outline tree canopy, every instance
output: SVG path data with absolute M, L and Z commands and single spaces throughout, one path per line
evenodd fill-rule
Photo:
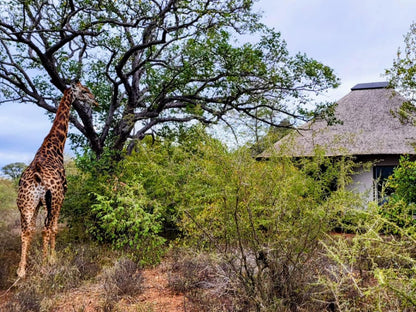
M 11 163 L 2 167 L 1 169 L 4 175 L 8 176 L 13 180 L 17 181 L 20 177 L 27 165 L 25 163 L 19 162 L 15 162 L 17 163 Z
M 70 121 L 83 135 L 71 137 L 75 143 L 90 147 L 99 157 L 106 146 L 114 150 L 133 149 L 136 141 L 167 124 L 196 121 L 208 124 L 223 122 L 230 125 L 230 116 L 253 119 L 268 125 L 278 125 L 284 118 L 307 119 L 312 115 L 306 109 L 312 95 L 337 86 L 338 80 L 329 67 L 303 54 L 290 55 L 279 33 L 260 23 L 260 16 L 253 11 L 253 0 L 75 0 L 63 1 L 1 0 L 1 6 L 9 8 L 1 13 L 0 30 L 0 102 L 30 102 L 54 114 L 62 93 L 73 79 L 81 79 L 95 94 L 100 106 L 93 110 L 79 102 L 74 103 Z M 256 42 L 248 42 L 247 38 L 257 38 Z
M 410 27 L 409 32 L 405 35 L 403 48 L 398 48 L 397 57 L 394 61 L 392 67 L 385 71 L 390 80 L 390 85 L 401 93 L 408 101 L 403 104 L 400 111 L 396 112 L 396 115 L 402 119 L 402 121 L 408 121 L 416 123 L 416 105 L 415 107 L 416 94 L 416 23 L 413 23 Z

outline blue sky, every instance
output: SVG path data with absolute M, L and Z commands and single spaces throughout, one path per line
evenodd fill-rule
M 263 23 L 280 31 L 288 46 L 289 51 L 293 53 L 302 52 L 333 68 L 336 74 L 341 80 L 341 85 L 338 89 L 329 91 L 325 96 L 328 101 L 336 101 L 349 92 L 351 87 L 358 83 L 386 80 L 383 76 L 384 71 L 391 66 L 398 50 L 399 46 L 403 46 L 403 38 L 408 31 L 412 22 L 416 21 L 416 0 L 350 0 L 346 1 L 332 0 L 258 0 L 255 6 L 256 10 L 263 11 Z M 50 128 L 51 122 L 42 109 L 28 104 L 2 104 L 0 108 L 0 167 L 13 162 L 30 162 Z M 66 153 L 71 153 L 67 144 Z

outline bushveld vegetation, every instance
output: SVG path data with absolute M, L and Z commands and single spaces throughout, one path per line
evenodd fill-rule
M 47 266 L 42 264 L 39 237 L 33 242 L 27 278 L 14 284 L 20 246 L 18 213 L 15 206 L 16 182 L 0 179 L 0 309 L 8 311 L 48 311 L 61 308 L 62 297 L 71 296 L 65 307 L 69 311 L 84 311 L 88 308 L 77 300 L 74 290 L 83 295 L 90 292 L 89 285 L 100 284 L 100 291 L 93 292 L 94 309 L 101 311 L 125 311 L 123 304 L 145 288 L 142 269 L 163 262 L 172 291 L 185 294 L 188 311 L 416 311 L 416 239 L 414 227 L 416 165 L 405 158 L 387 186 L 393 193 L 386 205 L 367 204 L 357 195 L 346 190 L 355 163 L 349 158 L 329 159 L 318 150 L 313 158 L 295 160 L 275 155 L 266 161 L 257 161 L 253 158 L 277 138 L 303 121 L 323 116 L 333 123 L 333 107 L 328 103 L 316 105 L 314 96 L 338 85 L 339 81 L 330 68 L 302 53 L 291 56 L 279 32 L 262 24 L 251 0 L 225 1 L 160 1 L 156 0 L 130 1 L 11 1 L 3 15 L 0 65 L 2 102 L 30 102 L 52 114 L 56 112 L 55 102 L 73 79 L 81 79 L 90 87 L 100 105 L 93 110 L 79 102 L 74 102 L 70 119 L 79 134 L 69 134 L 80 155 L 67 163 L 68 191 L 63 209 L 57 247 L 58 261 Z M 220 123 L 230 126 L 238 137 L 238 125 L 253 130 L 256 145 L 231 150 L 199 126 L 184 127 L 190 123 L 207 125 Z M 414 90 L 414 28 L 406 38 L 406 56 L 402 61 L 400 53 L 389 74 L 394 85 Z M 5 170 L 16 181 L 20 168 L 16 162 Z M 152 311 L 150 307 L 134 301 L 134 311 Z M 236 34 L 257 37 L 249 44 Z M 414 112 L 414 102 L 404 106 Z
M 97 161 L 85 154 L 68 163 L 69 187 L 62 215 L 63 224 L 58 243 L 58 262 L 43 270 L 38 248 L 32 248 L 31 275 L 15 287 L 6 308 L 12 311 L 39 311 L 52 309 L 59 295 L 92 281 L 101 281 L 105 291 L 99 300 L 102 311 L 117 311 L 117 304 L 121 299 L 141 291 L 143 284 L 139 268 L 156 264 L 165 259 L 170 288 L 176 292 L 185 293 L 190 311 L 413 311 L 416 304 L 415 278 L 416 238 L 414 232 L 412 195 L 401 193 L 413 185 L 410 178 L 414 173 L 414 164 L 405 158 L 388 185 L 395 191 L 391 201 L 383 206 L 372 204 L 366 207 L 359 196 L 345 190 L 354 163 L 348 158 L 332 160 L 317 152 L 315 157 L 296 161 L 276 156 L 266 161 L 256 161 L 247 147 L 230 151 L 219 141 L 208 135 L 202 127 L 180 128 L 172 135 L 141 142 L 132 154 L 119 162 L 114 162 L 110 154 Z M 13 217 L 5 217 L 1 224 L 0 247 L 2 251 L 0 285 L 4 290 L 13 282 L 19 251 L 19 237 L 13 234 Z M 14 183 L 1 180 L 1 210 L 7 216 L 17 215 L 14 206 Z

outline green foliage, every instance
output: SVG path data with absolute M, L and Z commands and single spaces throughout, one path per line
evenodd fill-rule
M 158 261 L 161 253 L 160 249 L 164 242 L 164 239 L 158 235 L 162 229 L 161 216 L 157 202 L 148 199 L 138 179 L 128 181 L 129 185 L 115 180 L 110 183 L 110 190 L 105 193 L 114 195 L 106 195 L 94 194 L 96 198 L 96 203 L 92 205 L 91 212 L 95 220 L 94 224 L 89 228 L 89 232 L 100 242 L 110 242 L 115 249 L 123 249 L 127 247 L 129 252 L 134 259 L 144 263 L 154 263 Z
M 272 310 L 300 306 L 310 299 L 312 292 L 310 288 L 314 270 L 319 266 L 314 260 L 320 249 L 319 242 L 332 227 L 331 221 L 337 218 L 340 212 L 347 211 L 349 202 L 354 197 L 342 189 L 329 195 L 334 179 L 348 171 L 348 163 L 344 159 L 332 161 L 320 156 L 310 160 L 304 160 L 300 166 L 296 166 L 290 160 L 281 158 L 258 162 L 251 157 L 249 150 L 241 149 L 234 152 L 214 149 L 208 145 L 203 147 L 205 159 L 195 155 L 187 163 L 186 183 L 181 186 L 179 208 L 181 213 L 180 224 L 188 243 L 210 250 L 215 250 L 228 265 L 233 276 L 239 280 L 239 293 L 245 294 L 239 299 L 250 302 L 249 306 L 254 310 Z
M 70 137 L 75 146 L 88 146 L 100 157 L 106 148 L 121 151 L 129 144 L 128 152 L 150 131 L 157 132 L 166 125 L 193 121 L 208 124 L 219 122 L 237 128 L 236 120 L 242 120 L 250 127 L 253 122 L 264 126 L 277 125 L 284 117 L 308 119 L 313 115 L 308 110 L 316 95 L 339 84 L 339 80 L 329 67 L 303 54 L 291 55 L 279 32 L 262 24 L 260 15 L 255 12 L 253 0 L 222 0 L 166 1 L 162 0 L 72 1 L 59 0 L 50 2 L 8 0 L 2 19 L 0 34 L 4 45 L 0 46 L 0 93 L 2 101 L 42 103 L 42 107 L 52 112 L 56 100 L 74 78 L 80 79 L 91 89 L 100 105 L 94 111 L 77 102 L 72 105 L 77 114 L 71 114 L 71 122 L 83 135 L 73 133 Z M 34 75 L 27 75 L 28 69 Z
M 347 158 L 330 159 L 317 149 L 315 157 L 296 161 L 277 156 L 266 161 L 256 161 L 247 147 L 231 151 L 207 134 L 204 128 L 195 126 L 161 129 L 165 137 L 146 138 L 138 144 L 132 154 L 121 161 L 114 163 L 111 153 L 105 153 L 99 161 L 86 154 L 77 158 L 78 170 L 71 170 L 65 213 L 73 230 L 82 228 L 97 240 L 125 252 L 139 261 L 153 263 L 160 257 L 163 242 L 172 237 L 186 249 L 192 247 L 188 255 L 182 250 L 174 261 L 178 275 L 170 279 L 171 287 L 188 293 L 193 305 L 203 304 L 206 311 L 218 309 L 226 302 L 236 311 L 294 311 L 298 310 L 321 311 L 327 310 L 356 311 L 411 311 L 416 301 L 415 290 L 416 247 L 412 222 L 411 185 L 414 165 L 405 159 L 388 183 L 397 191 L 388 204 L 380 207 L 375 204 L 365 207 L 359 195 L 348 192 L 346 186 L 351 180 L 354 164 Z M 390 206 L 397 210 L 389 215 L 380 214 L 380 209 L 386 211 Z M 332 233 L 333 229 L 340 229 L 348 234 Z
M 367 210 L 368 217 L 364 219 L 361 225 L 365 230 L 350 236 L 330 236 L 321 242 L 327 256 L 325 269 L 318 272 L 321 290 L 315 299 L 325 301 L 332 304 L 335 310 L 344 311 L 414 311 L 416 299 L 414 272 L 416 267 L 415 254 L 415 240 L 403 230 L 400 236 L 394 236 L 383 234 L 385 229 L 391 222 L 377 214 L 377 208 L 375 204 Z
M 401 121 L 415 123 L 415 117 L 416 109 L 415 105 L 416 95 L 415 91 L 416 83 L 416 23 L 413 23 L 410 27 L 409 31 L 404 38 L 404 47 L 397 50 L 397 58 L 394 60 L 391 68 L 386 70 L 386 74 L 389 78 L 391 86 L 407 99 L 398 111 L 393 112 Z
M 10 180 L 8 180 L 0 178 L 0 211 L 4 210 L 9 209 L 15 206 L 15 202 L 17 194 L 15 186 Z
M 87 155 L 78 158 L 77 163 L 79 170 L 76 174 L 68 176 L 68 191 L 62 212 L 62 216 L 67 219 L 72 234 L 80 238 L 87 239 L 87 235 L 91 235 L 94 239 L 104 244 L 109 244 L 116 249 L 123 250 L 134 259 L 146 263 L 153 263 L 158 261 L 161 254 L 164 240 L 159 234 L 162 229 L 162 223 L 163 219 L 158 202 L 148 198 L 140 180 L 140 175 L 130 175 L 124 172 L 124 162 L 114 163 L 111 153 L 107 153 L 108 157 L 104 157 L 97 161 Z
M 361 205 L 359 198 L 345 191 L 345 185 L 349 183 L 352 164 L 348 158 L 331 160 L 318 151 L 315 157 L 296 162 L 286 158 L 273 158 L 267 161 L 256 161 L 252 156 L 252 151 L 246 147 L 231 152 L 219 141 L 209 136 L 201 126 L 161 129 L 165 137 L 154 140 L 146 139 L 138 144 L 132 154 L 115 164 L 110 155 L 92 163 L 88 155 L 78 158 L 78 166 L 81 170 L 72 191 L 68 192 L 69 203 L 85 203 L 87 214 L 79 220 L 86 226 L 87 232 L 100 241 L 125 250 L 138 259 L 144 261 L 153 255 L 158 258 L 158 248 L 165 238 L 180 237 L 183 244 L 199 247 L 217 253 L 231 278 L 239 280 L 232 284 L 241 299 L 254 309 L 266 306 L 271 310 L 291 306 L 299 306 L 310 299 L 313 293 L 309 286 L 319 265 L 316 260 L 321 250 L 320 242 L 330 230 L 337 226 L 345 226 L 344 222 Z M 78 189 L 86 198 L 73 197 Z M 358 213 L 352 223 L 360 223 Z M 71 205 L 68 217 L 76 207 Z
M 390 189 L 392 193 L 389 197 L 387 203 L 383 204 L 379 209 L 379 213 L 391 223 L 386 224 L 385 232 L 399 234 L 404 230 L 409 234 L 415 234 L 416 216 L 416 162 L 410 160 L 409 157 L 401 157 L 399 166 L 394 171 L 387 181 L 386 188 Z
M 416 235 L 416 230 L 415 228 L 416 222 L 415 218 L 416 214 L 416 205 L 413 203 L 408 204 L 403 200 L 395 196 L 393 196 L 389 202 L 383 205 L 379 209 L 379 214 L 385 218 L 389 221 L 385 226 L 384 230 L 386 233 L 401 234 L 405 231 L 408 234 Z
M 407 204 L 416 202 L 416 162 L 410 160 L 408 156 L 402 156 L 400 160 L 399 166 L 394 170 L 393 175 L 389 177 L 386 187 L 392 189 L 396 197 L 398 197 L 402 200 Z

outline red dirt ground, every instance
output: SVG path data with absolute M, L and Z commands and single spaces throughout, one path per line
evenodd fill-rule
M 148 269 L 143 272 L 144 282 L 145 287 L 144 292 L 137 298 L 142 302 L 144 302 L 152 307 L 154 312 L 180 312 L 185 311 L 184 306 L 184 297 L 181 293 L 180 295 L 172 293 L 172 291 L 168 289 L 168 285 L 167 276 L 166 272 L 162 272 L 160 269 L 156 268 L 157 269 Z
M 167 273 L 163 269 L 162 265 L 155 268 L 142 270 L 143 278 L 143 292 L 135 296 L 121 299 L 115 306 L 116 311 L 123 311 L 180 312 L 185 311 L 184 305 L 185 299 L 183 295 L 173 293 L 168 287 Z M 103 311 L 103 307 L 105 303 L 105 291 L 102 285 L 97 283 L 89 283 L 70 291 L 53 298 L 53 307 L 48 311 L 59 312 L 71 312 L 75 311 L 94 312 Z M 5 291 L 0 291 L 0 311 L 4 311 L 5 306 L 12 296 L 12 292 L 5 294 Z

